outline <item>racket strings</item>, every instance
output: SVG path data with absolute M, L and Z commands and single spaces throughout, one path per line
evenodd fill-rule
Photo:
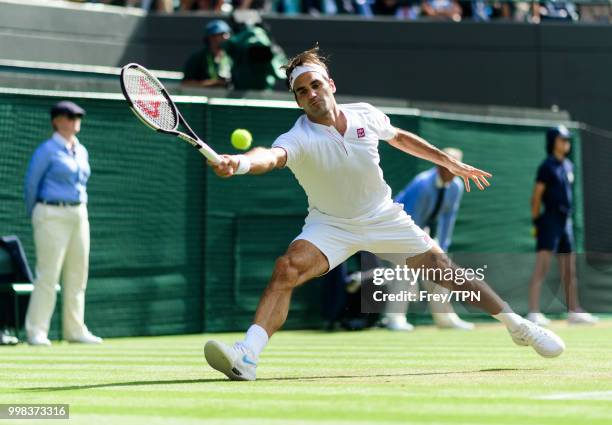
M 157 81 L 146 73 L 136 68 L 130 68 L 124 71 L 123 78 L 124 84 L 126 91 L 129 96 L 134 108 L 144 117 L 163 130 L 172 130 L 176 128 L 178 123 L 178 118 L 173 107 L 170 102 L 164 94 L 163 89 Z

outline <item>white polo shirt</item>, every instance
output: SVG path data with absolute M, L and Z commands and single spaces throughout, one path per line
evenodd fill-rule
M 384 180 L 382 171 L 379 165 L 380 159 L 378 151 L 379 140 L 391 140 L 398 132 L 390 123 L 389 119 L 384 113 L 367 103 L 350 104 L 339 105 L 347 120 L 347 128 L 343 137 L 333 126 L 327 126 L 311 122 L 305 114 L 299 117 L 292 129 L 278 137 L 271 147 L 283 148 L 287 153 L 287 164 L 306 193 L 308 198 L 309 210 L 315 209 L 327 215 L 343 218 L 354 218 L 374 214 L 382 209 L 392 205 L 391 190 Z

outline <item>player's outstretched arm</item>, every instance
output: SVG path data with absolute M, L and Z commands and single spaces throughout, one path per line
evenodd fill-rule
M 446 168 L 452 173 L 463 178 L 466 191 L 470 192 L 470 180 L 472 180 L 480 190 L 484 190 L 485 186 L 491 186 L 486 177 L 492 177 L 492 174 L 458 161 L 429 143 L 420 137 L 414 134 L 401 129 L 397 129 L 397 135 L 388 141 L 391 145 L 402 151 L 412 155 L 429 161 Z
M 208 161 L 208 163 L 216 174 L 220 177 L 227 178 L 240 174 L 264 174 L 276 168 L 281 168 L 285 165 L 287 157 L 286 151 L 281 148 L 268 148 L 257 147 L 242 155 L 221 155 L 222 159 L 220 163 L 215 165 Z

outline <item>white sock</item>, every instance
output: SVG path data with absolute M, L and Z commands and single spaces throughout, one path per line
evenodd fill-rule
M 247 331 L 245 338 L 242 342 L 243 345 L 253 352 L 253 353 L 257 358 L 266 345 L 269 339 L 268 335 L 264 328 L 256 324 L 252 324 Z
M 501 312 L 492 316 L 496 319 L 502 322 L 509 330 L 513 330 L 517 329 L 524 320 L 522 317 L 512 311 L 513 310 L 506 303 Z

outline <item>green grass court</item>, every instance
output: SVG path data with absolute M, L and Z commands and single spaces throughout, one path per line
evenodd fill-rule
M 514 346 L 504 328 L 496 324 L 483 324 L 474 332 L 441 331 L 431 327 L 419 327 L 414 333 L 402 334 L 379 330 L 349 333 L 325 333 L 309 331 L 287 331 L 276 334 L 262 356 L 256 382 L 230 382 L 206 365 L 203 356 L 203 343 L 212 335 L 199 335 L 110 339 L 101 346 L 56 344 L 51 348 L 21 346 L 1 348 L 0 403 L 70 403 L 70 424 L 194 424 L 198 423 L 235 424 L 385 424 L 389 423 L 434 424 L 570 424 L 609 425 L 612 421 L 612 321 L 605 321 L 594 327 L 570 327 L 561 321 L 552 327 L 567 341 L 567 351 L 558 359 L 541 359 L 531 348 Z M 214 338 L 231 343 L 242 334 L 213 334 Z M 26 420 L 4 422 L 24 424 Z M 28 423 L 50 423 L 41 420 Z

